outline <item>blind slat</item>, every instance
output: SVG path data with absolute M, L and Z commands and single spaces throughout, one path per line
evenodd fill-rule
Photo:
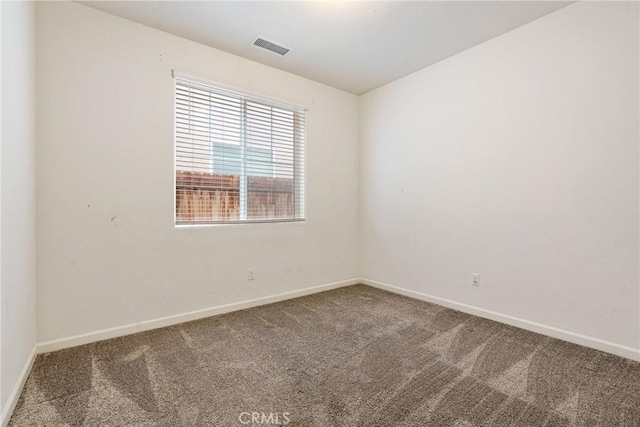
M 176 78 L 175 105 L 176 222 L 181 223 L 297 221 L 304 219 L 304 144 L 305 112 L 301 108 L 278 104 L 181 78 Z

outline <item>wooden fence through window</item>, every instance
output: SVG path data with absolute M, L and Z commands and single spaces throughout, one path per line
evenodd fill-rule
M 203 222 L 232 221 L 240 219 L 240 176 L 203 173 L 187 171 L 176 171 L 176 214 L 177 222 Z M 251 220 L 272 219 L 292 219 L 294 215 L 294 186 L 293 179 L 248 176 L 247 181 L 247 219 Z

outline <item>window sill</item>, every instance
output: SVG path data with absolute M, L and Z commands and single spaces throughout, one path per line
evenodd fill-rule
M 208 227 L 232 227 L 237 226 L 241 227 L 248 226 L 256 226 L 260 225 L 264 226 L 273 225 L 300 224 L 306 224 L 307 220 L 306 219 L 290 220 L 279 220 L 275 221 L 265 220 L 247 221 L 225 222 L 205 222 L 183 223 L 174 223 L 174 228 L 179 229 L 203 228 Z

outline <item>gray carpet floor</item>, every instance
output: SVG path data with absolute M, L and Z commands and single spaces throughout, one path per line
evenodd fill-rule
M 244 425 L 333 426 L 426 426 L 430 427 L 529 426 L 640 426 L 640 365 L 636 362 L 362 285 L 356 285 L 292 300 L 38 356 L 9 426 L 240 426 Z

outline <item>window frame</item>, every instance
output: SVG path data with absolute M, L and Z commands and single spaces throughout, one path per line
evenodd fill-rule
M 296 102 L 292 102 L 245 90 L 209 79 L 200 77 L 187 73 L 172 70 L 171 74 L 173 82 L 173 210 L 173 223 L 175 228 L 184 228 L 216 226 L 239 226 L 253 224 L 306 224 L 308 214 L 307 207 L 308 198 L 307 185 L 307 114 L 309 109 Z M 294 121 L 299 119 L 299 114 L 304 113 L 304 124 L 300 129 L 299 137 L 294 137 L 293 186 L 294 200 L 300 196 L 302 200 L 294 201 L 294 213 L 293 218 L 272 218 L 250 219 L 225 220 L 202 220 L 178 221 L 177 196 L 177 176 L 178 172 L 177 163 L 177 84 L 178 79 L 185 80 L 211 87 L 215 90 L 222 92 L 228 92 L 242 98 L 242 109 L 246 110 L 246 103 L 252 101 L 294 112 Z M 246 216 L 247 192 L 247 174 L 239 176 L 240 182 L 244 181 L 244 208 Z M 246 150 L 247 140 L 243 136 L 239 146 L 242 151 Z M 238 209 L 240 210 L 242 195 L 240 195 Z M 243 124 L 242 135 L 246 131 L 244 122 Z M 243 193 L 241 183 L 238 192 Z M 296 124 L 293 127 L 295 136 Z M 243 122 L 246 115 L 246 111 L 243 116 Z M 213 155 L 211 161 L 213 165 Z

